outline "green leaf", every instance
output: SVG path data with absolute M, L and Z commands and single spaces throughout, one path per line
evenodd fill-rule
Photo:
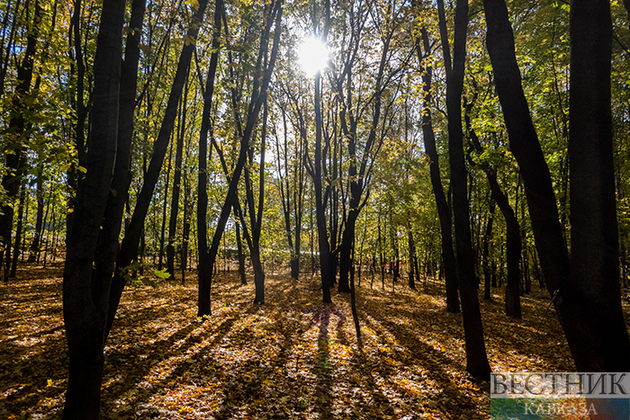
M 155 276 L 163 280 L 166 280 L 171 277 L 170 273 L 167 272 L 167 269 L 159 270 L 155 269 L 154 272 Z

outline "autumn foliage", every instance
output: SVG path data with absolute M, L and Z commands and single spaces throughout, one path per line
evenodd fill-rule
M 358 306 L 363 336 L 363 348 L 358 348 L 347 295 L 333 293 L 333 304 L 322 305 L 316 279 L 295 282 L 286 274 L 268 275 L 266 305 L 253 305 L 254 285 L 241 286 L 237 273 L 219 275 L 215 284 L 212 317 L 196 318 L 196 287 L 163 280 L 156 288 L 148 286 L 129 287 L 124 294 L 113 331 L 107 342 L 101 413 L 103 419 L 178 418 L 257 419 L 266 418 L 289 419 L 331 418 L 390 419 L 488 419 L 490 403 L 485 384 L 474 384 L 466 372 L 461 314 L 446 313 L 442 287 L 432 280 L 412 291 L 399 283 L 381 290 L 378 276 L 371 290 L 369 274 L 358 288 Z M 51 419 L 60 417 L 66 388 L 68 359 L 61 304 L 61 270 L 29 267 L 19 272 L 15 282 L 2 286 L 0 320 L 0 417 L 11 419 Z M 523 321 L 506 318 L 499 292 L 492 302 L 482 301 L 482 314 L 486 331 L 489 360 L 494 371 L 574 371 L 565 339 L 547 298 L 536 292 L 523 298 Z

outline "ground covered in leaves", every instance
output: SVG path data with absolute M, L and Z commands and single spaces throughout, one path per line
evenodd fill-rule
M 162 282 L 156 289 L 150 286 L 130 287 L 125 291 L 107 347 L 102 396 L 102 418 L 109 419 L 419 419 L 489 419 L 490 399 L 484 384 L 473 384 L 466 372 L 461 314 L 447 314 L 441 288 L 435 283 L 422 284 L 415 292 L 398 282 L 393 290 L 390 281 L 383 290 L 378 277 L 371 289 L 369 276 L 358 289 L 358 308 L 364 344 L 358 346 L 347 295 L 333 293 L 333 304 L 322 305 L 316 277 L 293 282 L 287 275 L 267 274 L 266 304 L 253 306 L 254 285 L 241 286 L 233 274 L 222 274 L 214 278 L 212 316 L 205 319 L 196 318 L 197 290 L 189 273 L 189 284 L 183 286 L 173 281 Z M 59 419 L 63 407 L 68 361 L 62 314 L 62 268 L 27 267 L 19 272 L 18 277 L 0 288 L 0 419 Z M 542 292 L 522 297 L 524 320 L 512 320 L 503 315 L 503 301 L 497 288 L 493 303 L 481 301 L 488 355 L 493 371 L 574 371 L 566 342 L 548 300 Z

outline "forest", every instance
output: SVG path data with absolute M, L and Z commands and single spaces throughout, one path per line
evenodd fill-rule
M 489 384 L 491 371 L 630 372 L 630 90 L 630 0 L 527 1 L 519 0 L 214 0 L 3 0 L 0 4 L 1 183 L 0 222 L 0 417 L 9 419 L 252 418 L 491 419 Z

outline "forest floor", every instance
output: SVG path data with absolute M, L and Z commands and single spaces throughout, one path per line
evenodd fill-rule
M 399 282 L 392 293 L 391 280 L 383 290 L 378 276 L 371 289 L 369 275 L 357 289 L 363 346 L 358 346 L 347 295 L 333 293 L 333 304 L 323 305 L 315 277 L 294 282 L 285 274 L 267 274 L 266 304 L 253 306 L 254 285 L 240 286 L 235 273 L 215 276 L 212 294 L 212 316 L 204 319 L 196 317 L 197 292 L 192 272 L 186 285 L 164 280 L 156 288 L 148 286 L 126 288 L 106 350 L 101 409 L 103 419 L 406 419 L 490 419 L 488 384 L 474 384 L 467 375 L 461 315 L 446 313 L 442 290 L 437 283 L 423 284 L 415 292 Z M 62 268 L 26 267 L 9 284 L 0 286 L 0 419 L 51 419 L 60 417 L 67 380 L 68 359 L 62 313 Z M 493 371 L 516 371 L 545 372 L 574 371 L 571 356 L 550 302 L 541 291 L 522 298 L 523 320 L 506 318 L 502 296 L 497 288 L 493 302 L 481 301 L 488 356 Z

